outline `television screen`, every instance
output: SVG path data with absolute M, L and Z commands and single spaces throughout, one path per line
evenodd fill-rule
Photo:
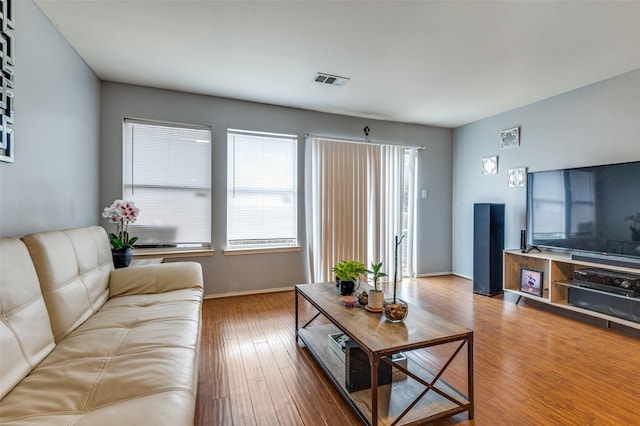
M 533 246 L 617 255 L 640 257 L 640 161 L 634 162 L 568 169 L 534 172 L 528 173 L 527 186 L 527 241 Z

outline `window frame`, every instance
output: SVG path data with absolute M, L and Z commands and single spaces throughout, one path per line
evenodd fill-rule
M 174 128 L 187 131 L 192 130 L 207 132 L 208 138 L 207 142 L 209 146 L 208 152 L 209 156 L 208 175 L 205 179 L 207 185 L 198 190 L 208 192 L 207 214 L 209 219 L 204 221 L 208 227 L 208 233 L 205 241 L 195 243 L 191 242 L 182 242 L 176 239 L 167 244 L 144 244 L 144 241 L 134 246 L 141 256 L 151 256 L 161 253 L 166 256 L 170 253 L 191 252 L 195 255 L 213 255 L 212 244 L 212 198 L 213 192 L 212 177 L 213 163 L 212 165 L 213 137 L 211 126 L 182 123 L 125 116 L 122 120 L 122 183 L 121 191 L 123 199 L 127 199 L 129 193 L 127 188 L 135 188 L 137 184 L 127 182 L 127 150 L 129 141 L 127 139 L 127 125 L 136 125 L 154 126 L 168 128 Z M 185 190 L 189 187 L 179 186 L 165 186 L 166 189 Z M 136 224 L 131 224 L 130 228 L 133 235 L 136 231 Z M 144 185 L 137 185 L 144 188 Z
M 299 233 L 300 233 L 299 214 L 299 163 L 298 159 L 299 147 L 299 136 L 295 134 L 276 133 L 259 131 L 244 130 L 232 128 L 227 128 L 227 154 L 226 163 L 227 167 L 226 198 L 227 203 L 226 208 L 226 247 L 224 251 L 224 255 L 230 255 L 283 252 L 301 251 Z M 231 151 L 231 136 L 244 136 L 255 138 L 276 139 L 286 140 L 292 143 L 293 150 L 292 161 L 293 159 L 291 181 L 293 186 L 285 191 L 290 192 L 294 198 L 292 202 L 293 208 L 293 224 L 295 228 L 294 234 L 294 238 L 275 237 L 271 238 L 272 242 L 263 244 L 230 244 L 229 233 L 230 235 L 230 208 L 229 197 L 233 183 L 229 176 L 230 176 L 232 166 L 231 161 L 232 156 Z M 274 244 L 273 240 L 291 240 L 290 244 Z M 281 192 L 281 190 L 275 190 L 271 193 Z M 246 242 L 251 239 L 245 239 Z

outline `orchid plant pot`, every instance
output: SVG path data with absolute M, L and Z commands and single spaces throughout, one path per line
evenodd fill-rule
M 404 321 L 408 314 L 408 304 L 404 301 L 398 298 L 394 299 L 390 298 L 391 299 L 384 299 L 382 305 L 384 316 L 385 314 L 386 321 L 394 323 L 400 322 Z
M 117 269 L 127 267 L 129 266 L 132 260 L 132 248 L 126 247 L 127 248 L 115 249 L 111 249 L 114 266 Z
M 108 219 L 110 223 L 115 223 L 117 228 L 116 233 L 109 233 L 109 240 L 111 247 L 113 262 L 116 269 L 129 266 L 132 260 L 132 247 L 137 241 L 139 237 L 130 237 L 128 230 L 128 226 L 136 221 L 140 211 L 135 205 L 134 201 L 125 201 L 117 199 L 109 206 L 105 207 L 101 217 Z

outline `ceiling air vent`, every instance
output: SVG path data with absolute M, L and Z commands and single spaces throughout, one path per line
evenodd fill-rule
M 342 86 L 346 84 L 350 80 L 349 78 L 323 73 L 317 73 L 315 79 L 316 82 L 338 86 Z

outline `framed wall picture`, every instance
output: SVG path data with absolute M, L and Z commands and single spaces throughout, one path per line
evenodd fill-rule
M 513 188 L 518 187 L 524 187 L 526 184 L 527 170 L 524 166 L 519 168 L 514 168 L 507 171 L 508 186 Z
M 533 270 L 525 268 L 521 268 L 520 273 L 520 291 L 531 294 L 541 297 L 543 290 L 543 272 L 541 271 Z
M 486 157 L 481 159 L 481 166 L 482 174 L 485 175 L 493 174 L 497 174 L 498 170 L 498 156 L 492 156 L 490 157 Z
M 512 148 L 520 146 L 520 134 L 519 127 L 515 127 L 513 128 L 500 131 L 500 145 L 501 149 Z
M 14 56 L 15 44 L 14 40 L 15 6 L 16 0 L 0 0 L 0 117 L 1 121 L 0 126 L 0 161 L 5 162 L 14 162 L 14 104 L 13 100 L 14 94 Z

